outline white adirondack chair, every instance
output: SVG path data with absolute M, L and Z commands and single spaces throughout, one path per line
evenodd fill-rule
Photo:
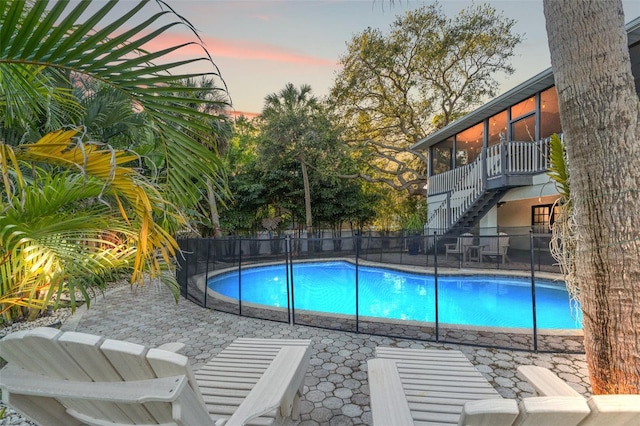
M 458 237 L 455 244 L 445 244 L 445 261 L 448 261 L 448 254 L 456 254 L 460 256 L 465 263 L 469 246 L 473 245 L 473 235 L 470 233 L 465 233 Z
M 431 350 L 388 348 L 376 348 L 376 359 L 368 360 L 368 368 L 373 424 L 377 426 L 393 425 L 398 426 L 421 424 L 445 424 L 471 426 L 541 425 L 586 426 L 640 425 L 640 395 L 611 395 L 593 396 L 587 400 L 547 369 L 532 366 L 520 367 L 519 371 L 528 379 L 541 396 L 524 398 L 519 402 L 501 397 L 467 359 L 461 352 L 452 350 Z
M 587 400 L 591 413 L 579 426 L 590 426 L 603 425 L 607 426 L 620 425 L 640 425 L 640 395 L 622 394 L 618 395 L 593 395 Z M 537 366 L 527 365 L 518 367 L 518 371 L 534 388 L 539 396 L 582 396 L 547 368 Z
M 481 262 L 483 257 L 495 257 L 500 259 L 503 264 L 509 260 L 507 253 L 509 246 L 509 237 L 505 232 L 500 232 L 498 237 L 486 237 L 487 243 L 481 250 Z
M 368 370 L 373 422 L 374 426 L 392 425 L 397 426 L 420 424 L 458 424 L 464 404 L 469 401 L 484 400 L 487 407 L 482 412 L 492 412 L 487 425 L 511 425 L 518 413 L 516 401 L 503 400 L 498 393 L 460 351 L 448 350 L 429 350 L 376 347 L 376 358 L 368 361 Z
M 310 356 L 310 340 L 260 339 L 237 339 L 195 374 L 191 370 L 188 358 L 171 351 L 184 345 L 166 345 L 153 349 L 129 342 L 107 339 L 95 335 L 41 328 L 13 333 L 0 340 L 0 356 L 9 363 L 0 373 L 0 384 L 3 401 L 38 423 L 46 426 L 97 425 L 227 425 L 280 423 L 298 416 L 298 405 Z

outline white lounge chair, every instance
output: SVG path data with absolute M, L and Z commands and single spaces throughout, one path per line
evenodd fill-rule
M 129 342 L 107 339 L 86 333 L 64 332 L 51 328 L 41 328 L 13 333 L 0 340 L 0 356 L 9 363 L 0 373 L 0 384 L 3 401 L 39 424 L 67 426 L 84 424 L 95 425 L 134 425 L 213 425 L 274 424 L 298 416 L 298 402 L 301 395 L 310 355 L 310 340 L 237 339 L 195 374 L 191 370 L 188 358 L 161 347 L 153 349 Z M 181 348 L 179 344 L 163 346 L 171 350 Z
M 455 244 L 445 244 L 445 260 L 448 260 L 448 254 L 454 254 L 458 255 L 462 258 L 463 262 L 466 262 L 466 258 L 469 246 L 473 245 L 473 235 L 470 233 L 465 233 L 458 237 Z
M 536 425 L 576 425 L 588 416 L 591 410 L 582 396 L 556 396 L 525 398 L 518 404 L 515 400 L 503 399 L 488 382 L 473 366 L 461 352 L 452 350 L 430 350 L 387 348 L 376 348 L 376 359 L 368 360 L 368 368 L 373 424 L 377 426 L 392 425 L 396 426 L 429 424 L 479 426 Z

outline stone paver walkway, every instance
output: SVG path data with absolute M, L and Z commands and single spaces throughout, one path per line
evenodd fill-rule
M 586 397 L 589 393 L 588 376 L 584 355 L 541 354 L 416 341 L 290 325 L 247 318 L 209 310 L 182 299 L 176 304 L 169 291 L 161 284 L 151 283 L 142 288 L 122 287 L 97 298 L 88 310 L 81 309 L 63 324 L 63 329 L 98 334 L 108 337 L 153 346 L 172 341 L 186 343 L 184 354 L 189 357 L 194 369 L 198 369 L 237 337 L 280 338 L 297 338 L 312 339 L 313 343 L 310 365 L 306 378 L 299 425 L 372 425 L 366 362 L 373 357 L 375 346 L 390 346 L 420 348 L 452 348 L 461 350 L 485 376 L 503 397 L 520 399 L 532 395 L 533 388 L 515 373 L 518 365 L 533 364 L 548 367 Z

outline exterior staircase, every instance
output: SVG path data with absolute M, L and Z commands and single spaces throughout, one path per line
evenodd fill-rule
M 480 156 L 472 163 L 438 175 L 432 176 L 429 183 L 428 196 L 437 196 L 442 200 L 438 203 L 429 203 L 430 212 L 425 228 L 428 233 L 435 232 L 440 235 L 456 236 L 477 225 L 482 217 L 499 202 L 503 195 L 510 189 L 515 187 L 531 185 L 533 175 L 545 172 L 548 168 L 548 139 L 537 142 L 506 142 L 483 149 Z
M 497 188 L 499 189 L 488 190 L 482 193 L 475 202 L 471 204 L 467 211 L 462 214 L 454 224 L 450 227 L 456 229 L 465 228 L 465 229 L 472 228 L 478 224 L 479 220 L 494 206 L 499 202 L 502 197 L 508 190 L 508 188 Z

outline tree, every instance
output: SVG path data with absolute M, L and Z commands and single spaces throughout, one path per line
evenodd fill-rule
M 314 209 L 313 213 L 315 222 L 323 225 L 323 229 L 331 229 L 334 238 L 339 238 L 344 224 L 349 223 L 355 224 L 370 223 L 376 215 L 374 209 L 379 201 L 378 194 L 366 191 L 362 182 L 340 178 L 336 176 L 320 176 L 320 179 L 312 184 L 314 199 Z
M 408 12 L 395 20 L 387 35 L 376 29 L 369 28 L 353 37 L 340 61 L 343 66 L 331 91 L 331 103 L 335 105 L 351 130 L 347 137 L 364 167 L 359 176 L 370 181 L 381 182 L 399 190 L 406 190 L 412 195 L 423 195 L 423 188 L 427 178 L 427 157 L 409 148 L 432 131 L 446 125 L 488 97 L 494 96 L 498 85 L 496 78 L 500 73 L 511 74 L 513 70 L 508 61 L 521 37 L 512 33 L 513 21 L 498 14 L 495 9 L 487 5 L 473 5 L 463 10 L 453 19 L 447 18 L 438 3 Z
M 219 74 L 208 53 L 199 41 L 189 42 L 157 52 L 148 52 L 140 49 L 147 43 L 158 38 L 175 25 L 187 26 L 196 35 L 195 29 L 161 0 L 155 0 L 161 10 L 149 17 L 141 24 L 130 23 L 148 12 L 147 1 L 132 3 L 126 8 L 115 10 L 115 2 L 104 3 L 93 15 L 85 15 L 90 2 L 82 2 L 72 5 L 62 2 L 40 1 L 36 2 L 12 1 L 0 1 L 0 15 L 2 19 L 2 36 L 0 40 L 0 66 L 4 75 L 3 82 L 19 82 L 3 92 L 8 97 L 0 98 L 0 107 L 15 108 L 15 104 L 36 106 L 29 81 L 35 79 L 31 74 L 50 69 L 57 72 L 56 78 L 69 80 L 71 72 L 78 78 L 98 80 L 117 89 L 129 98 L 132 104 L 144 110 L 158 132 L 158 143 L 167 153 L 167 167 L 170 172 L 164 177 L 165 193 L 173 201 L 195 205 L 199 196 L 189 189 L 209 177 L 218 178 L 219 159 L 193 137 L 193 130 L 208 131 L 206 125 L 195 120 L 185 121 L 183 116 L 207 118 L 209 114 L 191 109 L 192 102 L 203 104 L 215 102 L 207 99 L 198 100 L 195 96 L 174 97 L 182 79 L 199 77 L 203 75 L 218 78 Z M 203 56 L 190 58 L 185 61 L 171 62 L 171 55 L 180 49 L 193 45 L 200 46 Z M 185 64 L 208 62 L 212 67 L 212 71 L 195 74 L 180 74 Z M 175 19 L 157 30 L 154 25 L 164 18 Z M 100 29 L 95 28 L 108 14 L 111 20 Z M 191 93 L 201 92 L 201 88 L 190 88 Z M 49 79 L 49 88 L 57 83 Z M 214 145 L 214 141 L 207 140 L 207 144 Z
M 43 68 L 33 64 L 23 63 L 13 63 L 10 68 L 0 62 L 0 139 L 6 143 L 13 146 L 23 143 L 35 142 L 48 132 L 57 130 L 69 123 L 80 120 L 84 112 L 83 107 L 74 94 L 68 79 L 62 70 L 51 68 Z
M 75 78 L 73 82 L 74 89 L 73 93 L 80 103 L 84 114 L 76 120 L 68 116 L 66 123 L 82 123 L 91 139 L 105 143 L 116 149 L 133 149 L 139 154 L 144 155 L 151 151 L 145 152 L 145 148 L 151 148 L 155 146 L 155 133 L 152 125 L 144 111 L 138 110 L 132 107 L 131 99 L 115 87 L 103 84 L 98 81 L 79 78 Z
M 177 214 L 147 179 L 130 166 L 139 158 L 134 153 L 100 148 L 98 144 L 83 142 L 77 129 L 48 133 L 36 143 L 12 147 L 0 143 L 3 191 L 0 201 L 0 313 L 9 320 L 22 317 L 22 312 L 13 308 L 20 306 L 29 309 L 28 314 L 31 319 L 48 306 L 53 296 L 68 289 L 73 305 L 75 291 L 81 291 L 89 302 L 87 289 L 99 286 L 118 273 L 129 272 L 134 283 L 140 280 L 146 270 L 176 290 L 174 274 L 169 260 L 174 256 L 177 245 L 173 239 L 154 219 L 154 214 Z
M 194 135 L 194 139 L 199 141 L 220 158 L 224 158 L 229 149 L 229 141 L 233 132 L 231 120 L 228 114 L 229 102 L 229 97 L 225 90 L 221 89 L 213 78 L 202 76 L 198 79 L 188 78 L 183 82 L 184 86 L 188 91 L 177 96 L 180 98 L 187 97 L 191 94 L 195 98 L 189 107 L 208 115 L 208 119 L 202 120 L 208 129 L 203 132 L 198 130 Z M 206 188 L 206 197 L 202 197 L 207 201 L 200 203 L 201 211 L 210 213 L 197 221 L 199 226 L 201 235 L 207 235 L 218 236 L 221 229 L 218 205 L 218 200 L 224 202 L 228 193 L 228 188 L 219 184 L 226 183 L 226 179 L 216 182 L 207 177 L 205 184 Z M 224 160 L 221 164 L 220 170 L 226 170 Z
M 229 187 L 233 197 L 222 210 L 221 225 L 223 230 L 235 234 L 254 236 L 261 223 L 261 215 L 268 203 L 265 197 L 265 186 L 262 180 L 262 172 L 258 170 L 256 158 L 259 133 L 253 120 L 249 120 L 241 115 L 233 124 L 233 136 L 230 141 L 228 151 L 224 158 L 226 166 L 229 172 Z
M 323 154 L 323 150 L 333 142 L 331 133 L 332 126 L 322 108 L 318 99 L 312 95 L 312 88 L 308 85 L 301 85 L 298 90 L 293 84 L 289 83 L 279 92 L 265 96 L 265 105 L 261 114 L 263 142 L 259 148 L 260 162 L 268 169 L 278 168 L 282 164 L 292 160 L 298 164 L 301 171 L 304 190 L 305 212 L 307 235 L 311 238 L 313 231 L 312 222 L 311 199 L 308 164 L 315 164 L 315 159 Z
M 575 270 L 583 316 L 584 341 L 593 393 L 640 393 L 640 228 L 636 225 L 640 213 L 640 143 L 640 109 L 632 75 L 621 1 L 584 1 L 577 7 L 569 2 L 544 0 L 544 10 L 553 70 L 559 98 L 560 113 L 570 174 L 571 200 L 576 230 Z

